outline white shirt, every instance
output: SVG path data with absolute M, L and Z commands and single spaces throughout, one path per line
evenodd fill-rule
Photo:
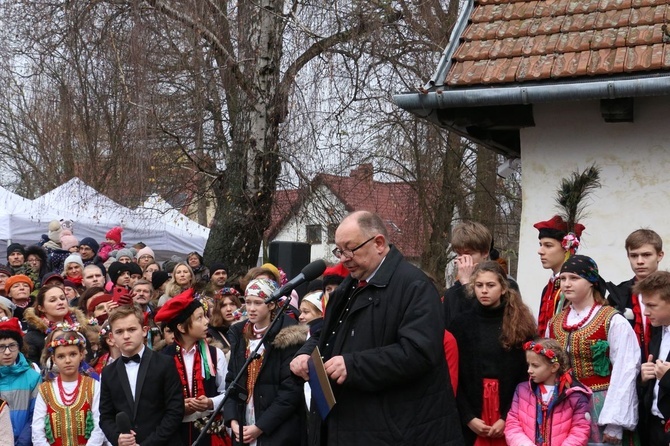
M 51 446 L 46 437 L 45 426 L 45 418 L 47 415 L 47 407 L 46 403 L 39 392 L 38 393 L 35 404 L 32 423 L 32 440 L 33 446 Z M 88 446 L 99 446 L 104 444 L 106 439 L 99 425 L 99 419 L 100 383 L 95 380 L 94 387 L 94 394 L 91 408 L 94 422 L 94 428 L 86 444 Z M 76 387 L 77 381 L 71 382 L 63 382 L 63 386 L 66 392 L 71 393 Z M 54 379 L 50 384 L 53 388 L 55 396 L 58 402 L 62 404 L 56 381 Z
M 220 349 L 216 348 L 217 361 L 216 366 L 216 374 L 215 379 L 219 395 L 209 398 L 213 401 L 213 406 L 215 409 L 224 397 L 225 385 L 225 378 L 228 366 L 225 355 Z M 195 344 L 190 350 L 186 351 L 182 350 L 182 356 L 184 363 L 189 391 L 192 392 L 193 376 L 193 368 L 197 344 Z M 189 422 L 204 417 L 213 411 L 208 410 L 204 412 L 195 412 L 189 415 L 185 415 L 183 422 Z
M 134 401 L 136 398 L 135 394 L 138 375 L 139 371 L 140 363 L 134 361 L 130 361 L 124 364 L 130 387 Z M 143 357 L 145 346 L 143 346 L 139 353 L 140 359 Z
M 654 359 L 660 359 L 665 362 L 670 352 L 670 327 L 664 325 L 662 332 L 662 338 L 660 346 L 658 358 Z M 653 391 L 653 400 L 651 409 L 651 413 L 657 417 L 663 419 L 665 418 L 658 408 L 659 380 L 656 378 Z

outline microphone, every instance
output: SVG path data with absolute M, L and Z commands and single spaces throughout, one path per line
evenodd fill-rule
M 313 280 L 320 276 L 326 270 L 326 263 L 322 258 L 309 264 L 303 268 L 300 274 L 299 274 L 276 291 L 272 293 L 272 295 L 265 300 L 265 304 L 277 301 L 281 297 L 289 293 L 302 283 Z
M 116 414 L 116 419 L 117 431 L 121 434 L 131 434 L 131 423 L 128 414 L 124 412 L 120 412 Z

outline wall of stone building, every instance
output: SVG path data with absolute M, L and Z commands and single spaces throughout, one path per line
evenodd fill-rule
M 579 253 L 593 257 L 598 264 L 604 279 L 618 283 L 633 276 L 626 257 L 624 241 L 629 233 L 642 227 L 653 229 L 661 235 L 666 246 L 670 239 L 670 132 L 667 98 L 635 98 L 634 123 L 607 123 L 601 118 L 599 101 L 534 105 L 535 127 L 521 131 L 523 207 L 520 234 L 518 280 L 524 299 L 537 315 L 541 292 L 551 273 L 542 268 L 537 252 L 538 244 L 537 231 L 532 227 L 535 222 L 548 219 L 556 213 L 555 197 L 561 178 L 595 163 L 602 168 L 602 187 L 591 196 L 583 223 L 586 227 Z M 670 269 L 670 256 L 660 264 L 661 269 Z

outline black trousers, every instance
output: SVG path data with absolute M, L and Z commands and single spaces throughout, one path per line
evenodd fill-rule
M 647 423 L 648 429 L 649 446 L 668 446 L 668 441 L 665 431 L 665 422 L 661 419 L 655 416 L 650 415 Z

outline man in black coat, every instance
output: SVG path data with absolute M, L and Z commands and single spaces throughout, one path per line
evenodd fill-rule
M 641 399 L 640 418 L 638 429 L 643 444 L 653 446 L 668 445 L 670 441 L 670 372 L 670 307 L 670 272 L 662 271 L 655 271 L 633 287 L 633 293 L 641 294 L 645 310 L 645 315 L 653 326 L 659 328 L 652 337 L 649 346 L 649 354 L 647 358 L 643 358 L 639 377 L 643 387 L 643 395 Z
M 104 368 L 101 377 L 100 425 L 107 439 L 115 446 L 181 446 L 179 431 L 184 413 L 184 402 L 180 379 L 172 357 L 154 352 L 144 346 L 143 340 L 147 332 L 147 327 L 143 327 L 143 312 L 136 306 L 122 306 L 113 311 L 109 318 L 113 340 L 122 352 L 122 357 Z M 131 433 L 116 423 L 116 415 L 122 411 L 128 416 Z
M 324 422 L 314 413 L 310 418 L 310 443 L 316 445 L 462 445 L 463 441 L 443 348 L 444 329 L 440 299 L 437 291 L 425 274 L 407 262 L 396 248 L 388 244 L 388 235 L 382 220 L 376 215 L 364 210 L 348 215 L 336 230 L 336 254 L 350 274 L 333 294 L 327 306 L 323 329 L 320 334 L 309 339 L 291 363 L 291 371 L 307 380 L 309 355 L 318 344 L 325 363 L 325 369 L 331 381 L 337 402 Z

